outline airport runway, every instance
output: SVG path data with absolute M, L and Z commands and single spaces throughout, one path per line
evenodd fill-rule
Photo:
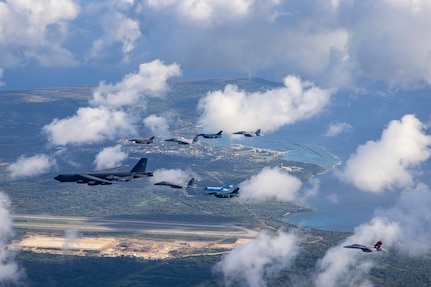
M 224 237 L 255 238 L 259 232 L 242 227 L 225 225 L 177 222 L 153 221 L 136 219 L 104 218 L 79 217 L 61 216 L 37 215 L 17 214 L 12 216 L 14 228 L 18 228 L 30 230 L 56 230 L 58 231 L 72 229 L 82 232 L 119 233 L 133 233 L 157 235 L 166 235 L 212 237 Z

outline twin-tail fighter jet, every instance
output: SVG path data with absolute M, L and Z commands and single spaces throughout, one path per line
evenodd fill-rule
M 153 136 L 148 139 L 141 139 L 137 138 L 133 139 L 129 139 L 128 141 L 133 142 L 137 144 L 152 144 L 154 141 L 155 137 Z
M 239 195 L 239 189 L 238 187 L 233 190 L 232 190 L 212 191 L 208 192 L 208 195 L 213 195 L 220 198 L 227 198 L 238 197 Z
M 179 189 L 187 188 L 191 188 L 195 187 L 195 182 L 194 184 L 195 178 L 193 178 L 185 185 L 179 184 L 167 181 L 163 181 L 155 183 L 154 185 L 168 186 L 172 188 Z
M 204 133 L 198 134 L 198 136 L 202 136 L 203 138 L 210 139 L 221 138 L 222 136 L 223 131 L 219 131 L 218 133 L 212 134 L 208 134 Z
M 118 169 L 124 168 L 124 166 L 103 170 L 91 172 L 82 173 L 74 174 L 60 174 L 53 179 L 55 179 L 61 182 L 75 182 L 80 184 L 85 183 L 92 186 L 97 185 L 109 185 L 116 181 L 130 181 L 137 178 L 149 177 L 153 176 L 153 172 L 146 172 L 147 158 L 141 158 L 138 162 L 132 169 L 130 172 L 119 172 Z
M 197 135 L 192 139 L 188 139 L 184 137 L 180 136 L 181 137 L 176 137 L 164 140 L 170 142 L 175 142 L 182 145 L 190 145 L 197 142 L 199 136 Z
M 251 132 L 243 131 L 234 132 L 233 134 L 242 135 L 246 137 L 253 137 L 260 136 L 261 132 L 261 129 L 257 129 L 255 132 Z
M 381 247 L 383 243 L 381 242 L 383 241 L 377 241 L 373 246 L 369 245 L 355 244 L 344 246 L 344 248 L 360 249 L 364 252 L 384 251 L 388 251 Z

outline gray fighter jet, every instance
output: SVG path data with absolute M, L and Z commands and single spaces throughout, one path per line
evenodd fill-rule
M 137 178 L 149 177 L 153 176 L 153 172 L 146 172 L 147 158 L 141 158 L 138 162 L 132 169 L 130 172 L 120 172 L 117 170 L 125 166 L 110 169 L 91 172 L 82 173 L 74 174 L 61 174 L 53 178 L 61 182 L 74 182 L 82 184 L 83 183 L 94 186 L 95 185 L 109 185 L 116 181 L 130 181 Z
M 157 185 L 168 186 L 175 189 L 191 188 L 195 187 L 194 181 L 196 180 L 193 177 L 186 185 L 182 185 L 180 184 L 174 183 L 167 181 L 163 181 L 155 183 L 154 185 Z
M 198 135 L 197 135 L 192 139 L 188 139 L 181 136 L 180 137 L 176 137 L 164 140 L 170 142 L 175 142 L 182 145 L 190 145 L 197 142 L 198 140 Z
M 258 128 L 255 132 L 251 132 L 243 131 L 234 132 L 233 134 L 244 135 L 246 137 L 253 137 L 260 136 L 261 130 L 259 129 Z
M 127 141 L 133 142 L 137 144 L 150 144 L 154 142 L 155 137 L 153 136 L 148 139 L 140 139 L 136 138 L 134 139 L 130 139 Z
M 227 198 L 238 197 L 239 195 L 239 189 L 238 187 L 231 191 L 222 190 L 224 191 L 214 191 L 208 192 L 208 195 L 213 195 L 220 198 Z
M 204 138 L 208 139 L 221 138 L 222 136 L 222 132 L 224 131 L 219 131 L 218 133 L 214 134 L 208 134 L 202 133 L 197 136 L 202 136 Z
M 369 245 L 355 244 L 344 246 L 344 248 L 360 249 L 364 252 L 384 251 L 386 251 L 385 249 L 381 247 L 383 243 L 381 242 L 383 241 L 377 241 L 373 246 Z

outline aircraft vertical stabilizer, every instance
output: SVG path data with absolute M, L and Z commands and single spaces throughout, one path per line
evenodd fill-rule
M 144 172 L 146 171 L 147 159 L 148 158 L 141 158 L 137 164 L 135 165 L 131 171 L 131 173 L 138 172 Z

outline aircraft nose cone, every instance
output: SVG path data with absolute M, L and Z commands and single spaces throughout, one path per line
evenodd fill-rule
M 61 181 L 60 178 L 61 180 L 61 176 L 60 175 L 56 175 L 58 176 L 54 177 L 55 180 L 60 181 Z

